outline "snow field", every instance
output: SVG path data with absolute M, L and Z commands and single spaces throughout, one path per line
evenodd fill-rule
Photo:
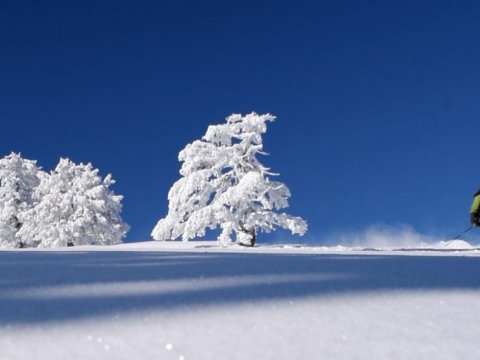
M 144 243 L 115 246 L 122 251 L 111 251 L 112 247 L 84 247 L 63 251 L 0 251 L 0 359 L 189 359 L 305 359 L 314 358 L 337 359 L 473 359 L 480 356 L 479 338 L 480 304 L 480 259 L 474 250 L 459 253 L 451 252 L 364 252 L 342 251 L 299 253 L 296 247 L 285 248 L 227 249 L 191 243 Z
M 143 358 L 148 359 L 279 359 L 304 358 L 351 359 L 425 359 L 433 356 L 439 359 L 471 359 L 479 357 L 477 318 L 463 308 L 467 305 L 472 312 L 480 310 L 478 304 L 478 295 L 453 292 L 448 294 L 443 293 L 381 294 L 374 296 L 333 297 L 322 299 L 289 300 L 251 304 L 241 304 L 232 308 L 227 306 L 196 308 L 169 313 L 155 312 L 143 312 L 85 320 L 72 324 L 50 325 L 26 329 L 21 327 L 9 330 L 0 343 L 10 356 L 3 359 L 76 359 L 80 358 L 117 359 Z M 17 342 L 22 339 L 22 346 Z

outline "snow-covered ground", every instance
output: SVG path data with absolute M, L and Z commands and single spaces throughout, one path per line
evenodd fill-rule
M 105 247 L 83 247 L 49 250 L 0 251 L 0 359 L 322 359 L 480 359 L 480 250 L 462 240 L 412 249 L 366 249 L 338 247 L 311 247 L 299 245 L 261 245 L 253 249 L 234 246 L 222 248 L 211 242 L 172 243 L 148 242 Z

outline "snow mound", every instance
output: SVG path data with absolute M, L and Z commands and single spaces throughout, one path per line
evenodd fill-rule
M 440 242 L 438 247 L 440 248 L 453 249 L 472 249 L 475 247 L 466 241 L 462 240 L 452 240 L 450 241 L 444 241 Z

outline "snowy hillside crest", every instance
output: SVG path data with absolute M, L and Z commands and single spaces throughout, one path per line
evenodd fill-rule
M 179 161 L 183 163 L 180 172 L 181 178 L 173 185 L 168 194 L 169 208 L 167 216 L 159 221 L 151 233 L 154 240 L 174 240 L 180 238 L 184 241 L 205 235 L 207 229 L 222 228 L 218 240 L 223 243 L 232 242 L 232 232 L 236 235 L 237 242 L 243 245 L 253 246 L 256 240 L 257 229 L 268 233 L 278 227 L 288 229 L 294 234 L 303 235 L 307 229 L 307 223 L 301 218 L 276 211 L 288 207 L 289 189 L 285 184 L 270 179 L 278 174 L 273 173 L 259 162 L 257 155 L 264 155 L 262 135 L 267 131 L 267 122 L 275 121 L 275 116 L 269 114 L 259 115 L 253 112 L 247 115 L 233 114 L 226 118 L 226 124 L 209 126 L 203 138 L 187 145 L 179 154 Z

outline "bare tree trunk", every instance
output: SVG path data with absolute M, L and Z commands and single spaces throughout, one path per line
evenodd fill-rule
M 240 245 L 248 247 L 252 247 L 255 245 L 256 241 L 256 232 L 255 228 L 251 229 L 242 229 L 241 232 L 247 235 L 249 243 L 244 242 L 240 241 L 237 243 Z
M 253 229 L 251 229 L 249 233 L 251 237 L 251 245 L 252 247 L 255 246 L 256 240 L 256 231 L 254 227 Z

